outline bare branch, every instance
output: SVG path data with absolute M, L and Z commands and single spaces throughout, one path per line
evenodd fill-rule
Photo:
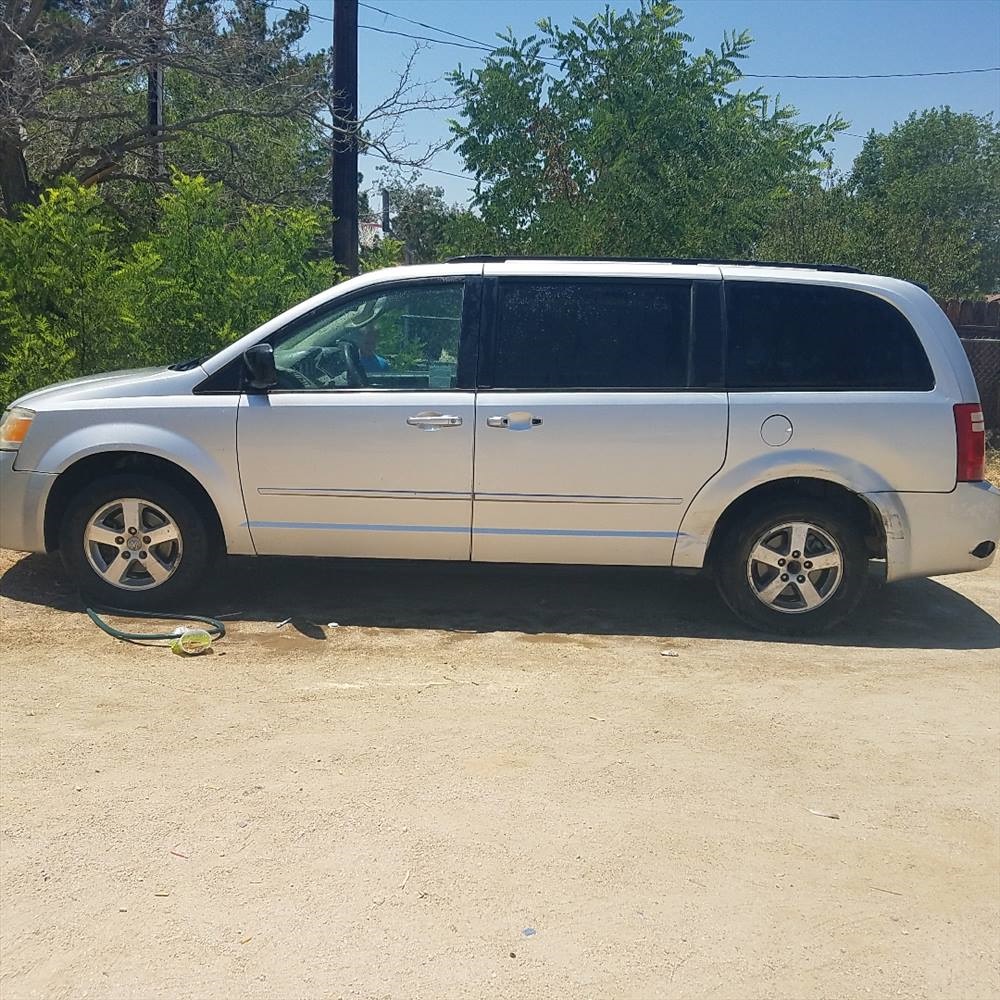
M 322 55 L 298 55 L 293 46 L 307 22 L 291 15 L 261 32 L 243 18 L 244 10 L 224 0 L 204 0 L 203 5 L 171 4 L 164 18 L 153 0 L 77 0 L 67 9 L 53 7 L 47 0 L 6 0 L 13 15 L 0 21 L 0 148 L 10 169 L 0 167 L 0 185 L 7 208 L 36 197 L 39 190 L 70 172 L 87 185 L 137 179 L 137 165 L 151 158 L 153 150 L 190 136 L 210 152 L 194 169 L 220 178 L 239 195 L 248 197 L 259 184 L 249 164 L 278 155 L 268 135 L 297 130 L 313 154 L 308 174 L 316 198 L 325 148 L 334 137 L 355 133 L 361 146 L 401 166 L 421 165 L 443 147 L 443 142 L 420 147 L 405 140 L 406 117 L 420 111 L 443 111 L 459 103 L 416 77 L 416 60 L 423 47 L 416 44 L 385 95 L 353 121 L 341 121 L 335 113 L 330 73 Z M 161 130 L 152 131 L 146 119 L 145 93 L 148 70 L 155 65 L 165 71 L 167 121 Z M 276 184 L 272 175 L 269 186 L 282 190 L 254 194 L 254 201 L 296 196 L 299 188 Z M 242 124 L 275 122 L 244 143 Z

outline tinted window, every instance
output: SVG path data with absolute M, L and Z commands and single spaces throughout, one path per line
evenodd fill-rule
M 872 295 L 847 288 L 790 283 L 730 281 L 726 283 L 728 333 L 727 348 L 727 384 L 730 388 L 824 390 L 863 389 L 927 390 L 933 388 L 933 375 L 922 347 L 911 325 L 894 306 Z
M 498 388 L 549 389 L 597 388 L 674 388 L 686 385 L 690 328 L 690 282 L 571 281 L 501 281 L 493 385 Z

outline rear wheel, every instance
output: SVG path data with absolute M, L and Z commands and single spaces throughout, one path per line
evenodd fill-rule
M 195 505 L 183 493 L 169 485 L 142 475 L 119 475 L 102 479 L 83 490 L 70 504 L 61 523 L 60 552 L 65 566 L 84 594 L 104 605 L 125 608 L 169 610 L 202 580 L 215 553 L 212 535 Z
M 724 530 L 713 552 L 717 583 L 724 600 L 741 619 L 757 628 L 773 632 L 800 634 L 822 632 L 851 615 L 860 600 L 866 583 L 868 559 L 862 532 L 849 512 L 812 501 L 791 500 L 759 508 Z

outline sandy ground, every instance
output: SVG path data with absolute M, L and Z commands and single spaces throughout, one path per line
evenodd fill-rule
M 808 644 L 765 641 L 734 626 L 705 581 L 645 570 L 516 568 L 268 560 L 231 562 L 204 610 L 240 615 L 213 655 L 190 660 L 110 640 L 87 623 L 52 559 L 5 555 L 0 563 L 1 809 L 0 820 L 0 997 L 19 998 L 776 997 L 997 997 L 1000 980 L 1000 569 L 945 581 L 915 581 L 874 592 L 858 623 L 834 638 Z M 274 625 L 293 613 L 336 629 Z

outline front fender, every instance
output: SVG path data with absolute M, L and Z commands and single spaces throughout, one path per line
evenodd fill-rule
M 779 480 L 800 477 L 824 480 L 858 493 L 878 493 L 891 490 L 891 486 L 874 468 L 845 455 L 812 449 L 783 450 L 779 453 L 758 455 L 749 460 L 730 467 L 726 466 L 702 487 L 690 503 L 683 517 L 674 551 L 673 566 L 699 568 L 703 566 L 712 535 L 721 516 L 732 503 L 754 488 Z
M 236 554 L 254 554 L 254 548 L 247 528 L 236 458 L 235 408 L 221 420 L 206 420 L 204 410 L 199 414 L 200 420 L 178 431 L 139 420 L 111 419 L 77 428 L 55 438 L 36 458 L 33 464 L 36 471 L 57 476 L 82 459 L 98 454 L 114 452 L 131 452 L 160 458 L 184 470 L 202 485 L 215 507 L 220 519 L 228 552 Z

